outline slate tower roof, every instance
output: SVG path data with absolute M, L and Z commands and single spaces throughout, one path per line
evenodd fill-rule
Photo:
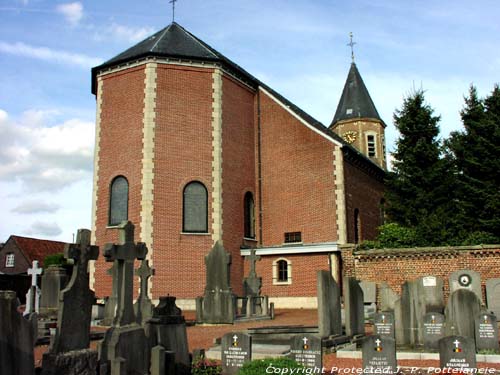
M 344 120 L 358 118 L 368 118 L 380 120 L 383 123 L 365 85 L 359 72 L 354 62 L 351 65 L 342 94 L 334 117 L 331 126 L 332 126 L 339 121 Z

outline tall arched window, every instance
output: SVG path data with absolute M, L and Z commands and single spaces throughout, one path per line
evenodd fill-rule
M 354 211 L 354 243 L 359 243 L 361 237 L 360 230 L 361 225 L 360 224 L 360 220 L 359 209 L 356 208 Z
M 379 204 L 380 212 L 380 225 L 386 224 L 385 223 L 385 200 L 383 197 L 380 201 L 380 206 Z
M 254 203 L 253 196 L 251 192 L 246 192 L 244 199 L 244 237 L 249 238 L 255 238 L 255 224 L 254 207 Z
M 207 190 L 203 184 L 194 180 L 185 186 L 183 194 L 183 232 L 198 233 L 208 233 L 208 195 Z
M 110 195 L 109 218 L 109 225 L 113 226 L 119 224 L 123 221 L 128 220 L 128 182 L 126 178 L 122 176 L 118 176 L 112 180 L 110 191 Z
M 290 285 L 292 282 L 292 262 L 285 258 L 279 258 L 273 261 L 273 285 Z

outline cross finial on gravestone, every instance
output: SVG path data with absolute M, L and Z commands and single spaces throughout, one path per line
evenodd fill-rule
M 257 277 L 256 270 L 256 261 L 260 260 L 261 258 L 261 256 L 256 255 L 256 249 L 251 249 L 250 251 L 250 255 L 246 256 L 245 258 L 250 261 L 250 272 L 249 276 L 252 277 Z
M 120 244 L 109 243 L 105 245 L 104 254 L 106 261 L 113 261 L 116 268 L 115 275 L 112 283 L 117 283 L 117 302 L 116 315 L 113 321 L 114 325 L 118 326 L 130 324 L 135 321 L 135 317 L 133 309 L 133 267 L 135 259 L 144 260 L 147 253 L 147 248 L 145 243 L 134 243 L 134 225 L 130 221 L 122 222 L 118 227 Z
M 38 266 L 39 262 L 35 259 L 32 263 L 32 267 L 27 270 L 27 274 L 32 276 L 31 285 L 26 296 L 26 307 L 24 315 L 28 315 L 35 312 L 39 312 L 39 306 L 41 293 L 39 287 L 38 289 L 37 282 L 38 276 L 42 274 L 43 269 Z
M 31 284 L 32 286 L 36 286 L 37 285 L 37 281 L 38 275 L 41 275 L 43 270 L 42 268 L 39 268 L 39 262 L 36 260 L 35 259 L 32 263 L 32 268 L 29 268 L 27 271 L 28 274 L 32 276 L 32 280 Z
M 352 61 L 354 64 L 354 50 L 353 48 L 356 43 L 354 42 L 353 41 L 353 34 L 351 31 L 349 34 L 350 39 L 350 43 L 349 43 L 346 45 L 351 47 L 351 55 Z
M 171 0 L 168 2 L 172 4 L 172 22 L 176 21 L 175 20 L 175 3 L 179 0 Z
M 149 261 L 147 260 L 142 260 L 141 262 L 141 266 L 137 269 L 134 272 L 136 276 L 139 276 L 140 280 L 140 291 L 139 298 L 142 296 L 148 296 L 148 282 L 149 278 L 155 274 L 155 269 L 154 269 L 149 266 Z

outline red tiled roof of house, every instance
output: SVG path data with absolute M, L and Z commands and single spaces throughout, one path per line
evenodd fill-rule
M 30 263 L 34 260 L 38 260 L 41 267 L 43 267 L 43 262 L 44 258 L 48 255 L 59 253 L 63 253 L 66 243 L 57 241 L 46 240 L 24 237 L 13 235 L 9 238 L 15 241 L 18 247 L 24 254 L 28 258 Z

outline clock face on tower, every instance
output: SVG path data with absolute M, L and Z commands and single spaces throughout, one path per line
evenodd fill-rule
M 346 142 L 351 144 L 352 143 L 357 139 L 357 135 L 358 135 L 356 131 L 346 131 L 342 136 L 343 138 Z

